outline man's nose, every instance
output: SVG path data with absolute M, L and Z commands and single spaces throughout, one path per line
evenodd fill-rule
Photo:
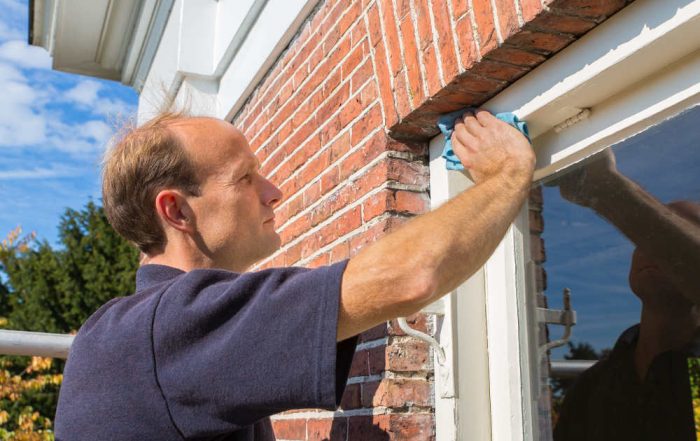
M 283 196 L 282 192 L 279 188 L 266 178 L 263 178 L 263 188 L 261 193 L 261 197 L 264 204 L 271 207 L 274 207 L 279 204 Z

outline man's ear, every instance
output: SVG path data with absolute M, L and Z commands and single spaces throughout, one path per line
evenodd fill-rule
M 159 192 L 155 199 L 155 204 L 157 213 L 163 223 L 183 232 L 190 233 L 194 232 L 194 221 L 191 208 L 188 203 L 186 198 L 181 191 L 172 189 L 164 189 Z

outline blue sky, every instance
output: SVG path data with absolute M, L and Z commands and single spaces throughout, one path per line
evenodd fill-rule
M 59 72 L 51 70 L 51 59 L 44 49 L 27 45 L 28 2 L 21 0 L 0 0 L 0 87 L 3 97 L 3 104 L 0 109 L 0 234 L 3 238 L 19 224 L 25 232 L 35 231 L 38 237 L 56 244 L 58 220 L 67 207 L 79 209 L 91 199 L 100 202 L 99 167 L 102 152 L 118 124 L 136 113 L 137 95 L 134 90 L 115 82 Z
M 612 226 L 589 209 L 572 204 L 562 199 L 557 187 L 544 187 L 544 212 L 545 228 L 543 236 L 547 255 L 545 266 L 548 276 L 548 299 L 552 308 L 561 308 L 561 293 L 564 287 L 572 288 L 572 304 L 578 315 L 578 323 L 573 330 L 572 340 L 589 342 L 599 349 L 613 346 L 620 332 L 639 321 L 640 303 L 630 290 L 627 280 L 633 245 Z M 613 147 L 616 157 L 618 169 L 664 203 L 676 200 L 689 200 L 700 201 L 700 132 L 694 129 L 700 120 L 700 107 L 696 107 L 645 131 Z M 559 326 L 550 326 L 550 338 L 559 338 L 563 329 Z M 554 352 L 553 358 L 561 358 L 566 351 L 559 349 Z

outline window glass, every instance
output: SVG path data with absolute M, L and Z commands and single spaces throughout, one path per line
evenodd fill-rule
M 530 205 L 532 256 L 537 272 L 530 294 L 538 297 L 538 306 L 564 311 L 563 291 L 570 291 L 571 306 L 578 319 L 567 343 L 547 351 L 545 345 L 560 339 L 566 334 L 564 326 L 551 323 L 539 331 L 543 371 L 540 393 L 540 430 L 543 439 L 565 440 L 696 440 L 695 408 L 700 410 L 698 390 L 700 367 L 700 309 L 696 306 L 700 301 L 700 107 L 696 107 L 653 127 L 547 179 L 534 193 L 541 192 L 541 199 Z M 540 320 L 555 320 L 555 315 L 539 311 Z

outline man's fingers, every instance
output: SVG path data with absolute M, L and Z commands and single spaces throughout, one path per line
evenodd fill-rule
M 475 117 L 482 126 L 486 126 L 494 122 L 494 120 L 498 119 L 490 113 L 490 112 L 483 109 L 477 109 L 475 113 Z
M 467 112 L 462 118 L 463 125 L 466 129 L 472 136 L 476 136 L 483 128 L 473 113 Z

